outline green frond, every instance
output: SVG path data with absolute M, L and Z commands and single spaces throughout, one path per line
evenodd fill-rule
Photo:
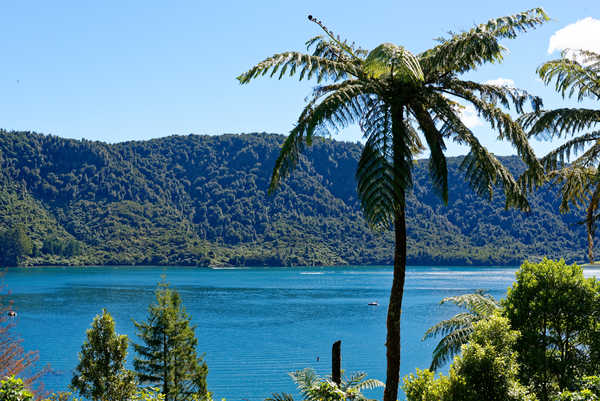
M 482 101 L 495 105 L 498 104 L 508 109 L 514 107 L 515 111 L 520 114 L 524 112 L 524 105 L 529 104 L 533 111 L 539 111 L 543 104 L 542 98 L 530 94 L 524 90 L 507 86 L 502 86 L 486 84 L 482 84 L 471 81 L 466 81 L 455 79 L 448 79 L 447 82 L 451 82 L 453 86 L 458 86 L 463 90 L 477 93 Z
M 576 94 L 579 101 L 585 98 L 600 99 L 600 71 L 599 64 L 600 56 L 591 52 L 587 52 L 583 53 L 588 59 L 595 60 L 591 65 L 583 65 L 578 62 L 576 57 L 580 52 L 573 53 L 563 53 L 562 58 L 547 62 L 538 68 L 537 73 L 547 86 L 555 79 L 555 89 L 564 97 L 572 97 Z
M 365 60 L 364 71 L 373 78 L 379 78 L 385 75 L 393 75 L 393 79 L 397 79 L 407 82 L 420 82 L 424 80 L 423 72 L 418 59 L 410 52 L 403 47 L 390 43 L 385 43 L 378 46 L 369 53 Z
M 410 107 L 416 118 L 428 144 L 430 152 L 429 163 L 429 169 L 434 188 L 442 198 L 444 204 L 448 204 L 448 172 L 445 154 L 446 147 L 442 135 L 437 129 L 434 121 L 431 116 L 421 104 L 415 104 Z
M 465 308 L 470 312 L 476 315 L 486 317 L 490 315 L 499 308 L 499 303 L 491 296 L 482 292 L 474 292 L 476 293 L 466 294 L 444 298 L 439 304 L 449 303 L 453 303 L 458 306 Z
M 539 183 L 543 182 L 543 169 L 528 141 L 528 139 L 520 124 L 514 121 L 509 114 L 500 109 L 498 106 L 480 99 L 472 92 L 463 88 L 458 82 L 453 82 L 449 87 L 447 92 L 467 101 L 473 105 L 481 117 L 489 123 L 492 128 L 498 132 L 498 139 L 503 140 L 507 139 L 514 147 L 521 158 L 527 166 L 529 175 Z
M 351 388 L 360 384 L 367 376 L 367 374 L 363 372 L 353 372 L 350 377 L 346 379 L 342 378 L 342 387 L 346 389 Z
M 379 380 L 375 379 L 366 379 L 354 387 L 355 390 L 361 391 L 366 389 L 367 390 L 372 390 L 377 388 L 381 388 L 385 387 L 385 384 Z
M 378 149 L 371 141 L 368 141 L 364 148 L 359 161 L 356 174 L 358 194 L 366 221 L 374 229 L 386 229 L 393 223 L 395 210 L 401 206 L 398 205 L 398 199 L 402 199 L 404 192 L 404 188 L 396 184 L 394 177 L 394 170 L 393 165 L 386 154 L 392 151 L 387 148 L 391 148 L 391 143 L 382 150 Z M 410 173 L 406 176 L 411 177 Z
M 436 102 L 432 106 L 437 118 L 443 123 L 440 131 L 444 137 L 450 137 L 458 143 L 469 146 L 470 151 L 464 158 L 460 166 L 464 172 L 466 178 L 470 185 L 478 195 L 492 197 L 496 185 L 502 186 L 506 199 L 506 207 L 514 206 L 523 210 L 529 210 L 529 205 L 523 189 L 515 180 L 512 175 L 493 154 L 489 153 L 470 130 L 464 124 L 457 115 L 455 110 L 443 96 L 439 95 Z
M 286 52 L 275 55 L 264 60 L 246 72 L 237 77 L 238 81 L 242 84 L 247 84 L 252 80 L 268 74 L 271 78 L 278 74 L 278 79 L 282 79 L 285 75 L 293 76 L 299 74 L 299 80 L 316 78 L 318 83 L 324 80 L 338 81 L 350 77 L 355 77 L 361 74 L 361 70 L 354 63 L 346 61 L 337 61 L 322 57 L 295 52 Z
M 313 369 L 309 368 L 304 369 L 295 371 L 296 372 L 290 372 L 289 375 L 297 386 L 302 395 L 305 396 L 309 395 L 311 390 L 321 379 L 315 372 Z
M 569 205 L 572 204 L 579 208 L 585 208 L 590 195 L 591 189 L 596 180 L 597 172 L 596 168 L 585 168 L 575 165 L 571 165 L 561 169 L 548 172 L 548 178 L 556 184 L 560 184 L 561 202 L 560 208 L 561 212 L 568 212 L 570 208 Z
M 419 59 L 426 76 L 427 82 L 431 79 L 435 80 L 440 76 L 453 73 L 462 73 L 476 68 L 485 63 L 502 61 L 504 49 L 497 40 L 506 38 L 513 39 L 519 34 L 534 28 L 549 20 L 547 14 L 540 7 L 514 15 L 493 19 L 484 24 L 478 25 L 468 31 L 456 34 L 447 39 L 438 39 L 441 43 L 433 48 L 419 55 Z
M 374 106 L 367 114 L 371 119 L 362 122 L 367 132 L 374 131 L 368 138 L 358 163 L 356 174 L 358 194 L 365 218 L 372 228 L 387 228 L 392 224 L 395 213 L 403 209 L 405 192 L 412 186 L 412 161 L 415 150 L 420 144 L 417 133 L 404 122 L 390 126 L 391 122 L 391 110 L 386 107 Z M 381 124 L 380 130 L 375 131 L 370 124 Z M 392 132 L 394 128 L 401 132 Z
M 317 44 L 317 48 L 321 45 L 335 50 L 335 52 L 339 58 L 348 58 L 358 61 L 367 53 L 364 50 L 357 46 L 353 43 L 349 43 L 348 39 L 343 39 L 338 35 L 324 25 L 324 23 L 311 15 L 309 15 L 308 19 L 321 27 L 321 28 L 327 35 L 331 39 L 327 40 L 321 37 L 316 37 L 321 39 L 308 41 Z M 307 47 L 309 47 L 309 43 L 307 41 Z M 316 48 L 317 55 L 319 54 Z
M 586 151 L 587 157 L 579 158 L 576 164 L 582 166 L 590 166 L 595 165 L 597 160 L 600 156 L 600 131 L 596 131 L 576 137 L 559 146 L 541 159 L 540 162 L 546 171 L 556 170 L 565 166 L 570 161 L 571 157 L 576 155 L 588 147 L 588 151 Z M 590 144 L 594 144 L 596 145 L 589 149 Z
M 596 141 L 576 159 L 572 164 L 586 168 L 594 167 L 598 165 L 600 161 L 600 141 Z M 598 134 L 598 132 L 594 132 L 596 133 L 591 134 Z
M 358 121 L 363 114 L 364 105 L 369 99 L 364 95 L 365 85 L 361 81 L 348 80 L 345 82 L 316 90 L 313 100 L 305 107 L 298 120 L 297 124 L 292 130 L 283 145 L 274 167 L 269 189 L 270 194 L 275 191 L 282 179 L 286 178 L 294 168 L 305 145 L 311 145 L 313 137 L 317 135 L 324 136 L 329 135 L 329 129 L 332 128 L 336 131 Z M 321 101 L 321 95 L 326 95 Z
M 600 124 L 600 110 L 577 108 L 562 108 L 548 111 L 545 110 L 526 114 L 520 117 L 518 121 L 525 129 L 529 129 L 528 136 L 534 136 L 546 140 L 550 140 L 554 138 L 560 138 L 569 134 L 573 134 L 579 131 L 591 128 Z
M 451 332 L 440 341 L 434 350 L 432 360 L 430 367 L 430 370 L 435 371 L 448 362 L 457 354 L 461 351 L 462 346 L 468 342 L 469 338 L 473 331 L 473 327 L 470 326 Z
M 423 336 L 422 340 L 426 340 L 432 338 L 440 336 L 445 336 L 452 332 L 466 327 L 470 327 L 474 321 L 480 320 L 480 316 L 467 312 L 461 312 L 449 319 L 443 320 L 428 329 Z

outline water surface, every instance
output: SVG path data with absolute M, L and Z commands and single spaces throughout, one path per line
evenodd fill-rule
M 65 391 L 77 362 L 77 355 L 93 317 L 105 307 L 115 318 L 117 331 L 137 341 L 132 320 L 145 320 L 148 305 L 153 301 L 156 285 L 164 274 L 169 283 L 180 292 L 183 302 L 195 325 L 200 353 L 204 353 L 209 368 L 208 385 L 216 399 L 241 400 L 262 400 L 273 392 L 294 392 L 295 387 L 286 372 L 313 366 L 322 375 L 330 374 L 331 344 L 342 339 L 342 367 L 346 372 L 365 371 L 370 376 L 385 381 L 385 321 L 392 271 L 391 267 L 376 267 L 210 269 L 171 267 L 110 267 L 56 268 L 9 269 L 4 278 L 18 312 L 17 332 L 23 338 L 25 348 L 39 350 L 41 362 L 50 364 L 56 373 L 45 378 L 46 389 Z M 420 341 L 425 330 L 433 324 L 456 313 L 457 308 L 438 305 L 443 297 L 485 289 L 498 298 L 503 297 L 514 278 L 515 268 L 410 267 L 407 274 L 402 323 L 402 375 L 428 366 L 434 343 Z M 379 301 L 379 306 L 367 306 L 371 301 Z M 134 358 L 130 347 L 129 365 Z

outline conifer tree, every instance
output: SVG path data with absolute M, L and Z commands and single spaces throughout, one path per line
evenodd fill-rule
M 111 315 L 104 308 L 101 315 L 96 315 L 92 323 L 92 327 L 86 331 L 87 339 L 82 346 L 79 356 L 79 363 L 75 370 L 70 387 L 84 397 L 94 400 L 108 400 L 115 401 L 128 400 L 136 390 L 136 385 L 134 373 L 128 370 L 124 366 L 126 360 L 128 344 L 128 339 L 126 335 L 119 335 L 115 333 L 115 323 Z
M 166 401 L 184 401 L 191 400 L 195 398 L 202 399 L 207 396 L 206 384 L 207 366 L 202 357 L 198 357 L 196 352 L 197 340 L 194 333 L 195 327 L 191 325 L 189 316 L 184 309 L 178 292 L 169 288 L 168 284 L 164 282 L 159 283 L 156 292 L 156 303 L 150 305 L 148 319 L 144 322 L 134 322 L 143 344 L 133 344 L 138 355 L 134 361 L 134 366 L 141 382 L 161 384 L 163 393 Z

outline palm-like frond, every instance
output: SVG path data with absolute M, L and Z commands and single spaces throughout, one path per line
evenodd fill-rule
M 449 319 L 444 320 L 429 328 L 424 335 L 423 340 L 440 336 L 444 336 L 434 350 L 430 369 L 435 370 L 442 366 L 461 350 L 461 346 L 467 343 L 469 337 L 472 332 L 474 323 L 489 316 L 499 309 L 499 303 L 492 297 L 482 291 L 477 291 L 475 293 L 449 297 L 443 299 L 439 304 L 449 303 L 453 303 L 458 306 L 467 309 L 467 312 L 461 312 Z
M 538 68 L 538 73 L 544 83 L 548 84 L 555 80 L 555 89 L 564 97 L 572 97 L 576 94 L 579 101 L 585 98 L 600 99 L 600 70 L 599 65 L 600 55 L 591 52 L 571 51 L 564 51 L 561 58 L 547 62 Z M 582 54 L 587 61 L 591 61 L 590 65 L 582 65 L 576 60 L 578 54 Z
M 561 201 L 560 208 L 561 212 L 568 212 L 570 203 L 580 208 L 584 208 L 589 198 L 590 192 L 597 175 L 597 170 L 594 168 L 584 168 L 574 164 L 564 168 L 548 172 L 548 179 L 561 186 L 560 192 L 561 194 Z
M 543 9 L 537 8 L 522 13 L 490 20 L 484 24 L 478 25 L 468 31 L 451 35 L 448 39 L 440 38 L 440 44 L 431 49 L 424 52 L 419 55 L 422 67 L 427 76 L 438 76 L 455 73 L 461 73 L 472 70 L 485 63 L 501 61 L 503 52 L 505 48 L 499 44 L 498 40 L 506 38 L 513 39 L 520 33 L 536 27 L 549 19 Z
M 517 120 L 525 129 L 529 129 L 528 136 L 535 136 L 547 140 L 563 137 L 563 136 L 594 127 L 600 123 L 600 110 L 577 108 L 562 108 L 554 110 L 534 112 L 525 114 Z
M 600 131 L 597 131 L 579 136 L 568 141 L 558 147 L 543 157 L 540 162 L 546 171 L 552 171 L 562 167 L 566 167 L 571 158 L 587 148 L 586 155 L 585 154 L 574 163 L 582 167 L 589 167 L 595 165 L 594 161 L 600 154 Z M 595 145 L 591 148 L 588 146 Z
M 448 362 L 457 354 L 461 351 L 462 346 L 468 342 L 469 338 L 473 331 L 473 326 L 463 327 L 448 334 L 442 338 L 432 353 L 432 361 L 430 366 L 430 370 L 435 371 Z
M 506 86 L 501 86 L 489 84 L 481 84 L 476 82 L 453 79 L 446 80 L 454 87 L 458 87 L 463 91 L 468 91 L 477 95 L 482 101 L 496 105 L 498 104 L 507 109 L 513 108 L 518 113 L 523 113 L 525 104 L 529 104 L 533 111 L 539 111 L 543 103 L 542 98 L 530 94 L 526 91 L 522 89 Z
M 392 224 L 394 215 L 403 206 L 405 193 L 412 184 L 412 159 L 414 154 L 419 151 L 422 146 L 417 133 L 407 122 L 400 124 L 393 124 L 392 117 L 392 110 L 384 103 L 380 102 L 372 104 L 361 123 L 362 131 L 369 135 L 358 163 L 356 174 L 358 193 L 365 218 L 372 228 L 387 228 Z M 394 129 L 406 130 L 402 133 L 394 133 Z
M 465 173 L 466 179 L 479 196 L 488 196 L 491 200 L 496 185 L 502 185 L 506 199 L 506 207 L 513 206 L 529 211 L 529 204 L 523 189 L 517 182 L 512 175 L 500 161 L 483 146 L 468 127 L 460 120 L 451 104 L 442 96 L 437 97 L 432 107 L 437 117 L 443 124 L 440 131 L 444 137 L 449 137 L 461 144 L 467 144 L 470 148 L 470 152 L 466 155 L 461 163 L 460 167 Z
M 314 135 L 327 135 L 330 128 L 338 130 L 358 121 L 363 112 L 364 106 L 368 99 L 364 94 L 365 90 L 365 85 L 359 81 L 349 80 L 337 85 L 333 85 L 326 87 L 321 87 L 316 90 L 312 100 L 305 108 L 299 118 L 296 126 L 290 133 L 283 145 L 275 165 L 272 176 L 269 191 L 274 191 L 282 179 L 288 176 L 295 166 L 305 145 L 311 145 Z M 326 95 L 321 101 L 321 96 Z
M 456 296 L 446 297 L 439 304 L 449 303 L 453 303 L 458 306 L 465 308 L 474 315 L 486 317 L 490 315 L 499 308 L 498 302 L 491 296 L 482 291 L 476 291 L 478 292 Z
M 440 195 L 444 203 L 448 204 L 448 172 L 446 160 L 444 153 L 446 148 L 442 134 L 438 130 L 432 117 L 425 109 L 422 105 L 415 105 L 412 109 L 427 142 L 430 150 L 429 169 L 434 187 Z
M 246 72 L 237 77 L 238 81 L 242 84 L 248 83 L 252 80 L 268 74 L 271 78 L 278 74 L 278 80 L 287 75 L 291 77 L 299 73 L 299 79 L 309 79 L 316 77 L 318 83 L 325 80 L 339 81 L 350 76 L 357 77 L 361 72 L 354 63 L 343 61 L 332 60 L 328 58 L 310 55 L 297 52 L 283 52 L 285 53 L 276 54 L 264 60 Z
M 385 386 L 381 381 L 374 379 L 366 379 L 367 375 L 361 372 L 355 373 L 348 378 L 343 378 L 339 385 L 328 378 L 322 378 L 315 373 L 313 369 L 309 368 L 289 373 L 294 382 L 295 382 L 305 401 L 341 400 L 358 401 L 365 401 L 369 400 L 361 393 L 362 390 L 383 387 Z M 274 400 L 264 400 L 267 401 L 293 401 L 291 400 L 276 399 Z
M 498 138 L 502 140 L 506 139 L 510 141 L 530 170 L 530 175 L 539 177 L 540 183 L 543 176 L 543 170 L 537 159 L 535 154 L 528 142 L 528 139 L 520 124 L 512 120 L 511 116 L 492 103 L 482 100 L 471 91 L 464 88 L 461 81 L 456 80 L 448 85 L 450 89 L 448 92 L 467 101 L 473 105 L 480 116 L 488 122 L 492 128 L 498 132 Z

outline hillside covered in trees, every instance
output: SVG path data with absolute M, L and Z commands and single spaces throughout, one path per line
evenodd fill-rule
M 6 265 L 105 264 L 231 266 L 259 266 L 392 264 L 392 232 L 380 233 L 370 231 L 362 218 L 356 192 L 354 173 L 361 150 L 361 145 L 324 139 L 309 148 L 292 177 L 272 196 L 266 194 L 270 175 L 284 136 L 272 134 L 255 134 L 208 136 L 191 135 L 113 144 L 66 139 L 33 133 L 0 131 L 0 263 Z M 413 192 L 408 199 L 408 264 L 491 265 L 517 265 L 524 259 L 536 260 L 544 256 L 575 261 L 585 260 L 585 229 L 578 223 L 583 213 L 559 214 L 556 188 L 546 187 L 531 195 L 532 213 L 505 209 L 500 193 L 490 202 L 477 196 L 464 181 L 459 170 L 460 158 L 450 158 L 449 163 L 450 202 L 445 207 L 432 190 L 424 159 L 415 166 Z M 523 164 L 514 156 L 502 161 L 517 173 Z

